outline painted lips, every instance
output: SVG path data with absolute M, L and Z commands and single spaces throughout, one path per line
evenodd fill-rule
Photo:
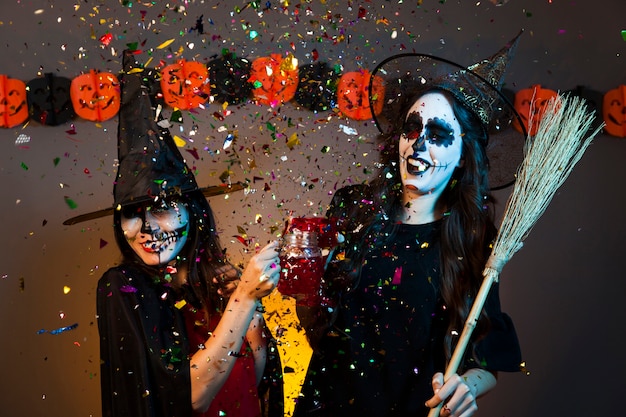
M 427 171 L 432 165 L 427 161 L 421 158 L 415 158 L 411 156 L 405 159 L 407 172 L 411 175 L 420 175 Z
M 141 245 L 144 251 L 148 253 L 160 253 L 167 249 L 169 245 L 176 243 L 181 235 L 181 230 L 177 230 L 173 232 L 162 232 L 153 234 L 153 239 L 145 241 Z

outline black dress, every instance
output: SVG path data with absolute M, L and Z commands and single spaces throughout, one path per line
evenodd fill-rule
M 448 324 L 446 309 L 439 295 L 439 239 L 441 220 L 433 223 L 421 225 L 400 225 L 392 244 L 368 252 L 364 259 L 359 282 L 356 289 L 342 296 L 333 326 L 325 332 L 313 354 L 294 416 L 336 416 L 340 415 L 377 416 L 427 416 L 428 410 L 423 403 L 433 395 L 431 381 L 435 372 L 445 370 L 444 339 Z M 475 358 L 467 356 L 464 367 L 480 367 L 493 371 L 518 371 L 521 360 L 520 349 L 512 322 L 500 309 L 497 284 L 492 289 L 485 306 L 491 321 L 491 331 L 478 345 Z
M 188 288 L 177 291 L 149 275 L 141 269 L 130 265 L 122 265 L 108 270 L 98 282 L 97 307 L 100 342 L 102 411 L 103 417 L 192 417 L 193 413 L 191 403 L 190 356 L 194 350 L 190 345 L 183 305 L 193 298 L 187 294 Z M 268 352 L 264 375 L 258 390 L 259 405 L 263 417 L 283 417 L 283 388 L 280 360 L 274 339 L 268 341 Z M 228 394 L 223 390 L 219 393 L 228 399 Z

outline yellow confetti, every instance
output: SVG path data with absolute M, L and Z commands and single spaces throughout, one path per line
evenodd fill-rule
M 63 289 L 64 294 L 68 294 L 71 290 L 72 289 L 68 286 L 64 286 Z
M 178 310 L 179 309 L 183 308 L 186 304 L 186 302 L 185 300 L 181 300 L 177 302 L 176 301 L 175 306 Z
M 298 66 L 298 59 L 292 54 L 288 54 L 288 56 L 283 59 L 280 66 L 281 71 L 287 71 L 285 72 L 297 70 Z
M 300 144 L 300 142 L 297 133 L 293 133 L 289 138 L 287 142 L 287 146 L 291 149 L 293 149 L 296 145 Z
M 169 46 L 170 44 L 174 42 L 175 38 L 173 38 L 171 39 L 166 41 L 159 45 L 156 49 L 163 49 Z
M 186 141 L 180 137 L 176 135 L 174 135 L 174 140 L 177 147 L 183 147 L 186 145 Z

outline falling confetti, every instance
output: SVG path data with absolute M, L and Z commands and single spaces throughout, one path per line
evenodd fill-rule
M 70 198 L 66 196 L 64 198 L 65 202 L 70 209 L 75 209 L 78 207 L 77 203 L 76 203 Z
M 68 326 L 62 327 L 48 331 L 44 329 L 40 329 L 37 333 L 37 334 L 41 334 L 48 333 L 54 335 L 55 335 L 68 331 L 76 329 L 78 327 L 78 323 L 74 323 L 74 324 Z
M 183 147 L 186 145 L 186 141 L 180 137 L 176 135 L 174 135 L 174 140 L 177 147 Z
M 137 292 L 137 288 L 134 287 L 129 285 L 125 285 L 120 287 L 120 291 L 126 293 L 135 293 Z
M 166 48 L 175 41 L 174 37 L 173 39 L 170 39 L 164 42 L 158 46 L 157 47 L 156 49 L 164 49 Z
M 30 142 L 31 138 L 29 135 L 23 134 L 19 134 L 15 141 L 15 145 L 18 146 L 23 145 Z

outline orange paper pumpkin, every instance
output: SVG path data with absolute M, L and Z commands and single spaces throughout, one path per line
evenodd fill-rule
M 22 123 L 28 119 L 29 115 L 27 100 L 26 85 L 23 81 L 16 79 L 7 77 L 6 75 L 0 75 L 0 127 L 4 127 L 9 128 L 14 127 Z
M 626 137 L 626 85 L 621 85 L 618 87 L 606 92 L 603 98 L 603 104 L 602 109 L 603 115 L 603 119 L 605 123 L 605 131 L 611 135 L 618 137 Z
M 378 115 L 382 111 L 384 92 L 384 85 L 382 79 L 376 75 L 372 81 L 370 72 L 366 70 L 344 73 L 339 80 L 337 91 L 337 104 L 341 112 L 347 117 L 357 120 L 367 120 L 373 118 L 372 109 L 370 106 L 370 93 L 372 98 L 372 103 L 374 114 Z M 369 91 L 371 82 L 372 91 Z
M 539 123 L 545 111 L 545 106 L 550 99 L 557 96 L 557 92 L 549 89 L 544 89 L 539 85 L 533 85 L 531 88 L 519 90 L 515 95 L 514 108 L 519 113 L 521 120 L 524 125 L 525 131 L 532 136 L 536 135 Z M 513 122 L 513 127 L 519 132 L 524 133 L 517 119 Z M 529 121 L 532 115 L 533 127 L 529 131 Z
M 164 68 L 161 73 L 161 88 L 165 102 L 169 106 L 183 110 L 193 109 L 201 106 L 208 100 L 210 93 L 210 87 L 207 67 L 202 63 L 194 61 L 187 61 L 183 59 Z
M 299 75 L 298 62 L 296 58 L 291 55 L 284 58 L 279 54 L 271 54 L 270 56 L 257 58 L 252 63 L 250 75 L 248 80 L 253 86 L 253 95 L 257 103 L 268 105 L 274 107 L 289 101 L 295 96 L 298 84 Z
M 75 113 L 80 117 L 87 120 L 101 122 L 109 119 L 113 117 L 118 113 L 120 106 L 120 91 L 118 78 L 114 74 L 107 72 L 98 72 L 94 70 L 90 70 L 91 72 L 80 75 L 72 80 L 70 88 L 70 95 Z

